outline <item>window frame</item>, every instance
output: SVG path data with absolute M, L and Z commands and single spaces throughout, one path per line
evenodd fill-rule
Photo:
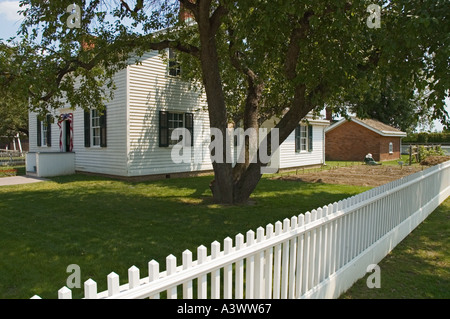
M 295 152 L 298 153 L 309 153 L 313 151 L 313 126 L 311 125 L 300 124 L 296 127 L 294 136 L 295 144 Z
M 91 139 L 90 143 L 91 147 L 95 147 L 97 148 L 101 147 L 101 128 L 100 119 L 101 115 L 99 113 L 97 109 L 91 109 L 90 112 L 90 139 Z M 95 126 L 94 124 L 94 120 L 97 122 Z M 95 117 L 94 115 L 95 112 Z
M 51 137 L 52 131 L 51 133 L 52 116 L 51 114 L 47 114 L 45 121 L 41 121 L 38 116 L 37 119 L 37 146 L 40 147 L 51 147 Z
M 107 117 L 106 113 L 107 109 L 105 108 L 101 113 L 96 109 L 92 109 L 84 111 L 84 143 L 86 148 L 107 148 Z M 94 126 L 93 123 L 94 115 L 93 117 L 94 112 L 98 112 L 98 116 L 94 117 L 98 119 L 98 126 Z M 98 144 L 94 143 L 97 139 Z M 96 130 L 96 134 L 94 134 L 94 130 Z
M 168 71 L 168 76 L 173 77 L 180 77 L 181 75 L 181 65 L 179 61 L 177 59 L 177 53 L 171 48 L 169 48 L 168 51 L 168 65 L 167 63 Z
M 178 144 L 182 140 L 172 140 L 171 137 L 173 131 L 177 128 L 185 128 L 190 132 L 191 136 L 191 142 L 184 146 L 193 146 L 194 140 L 194 114 L 186 112 L 185 113 L 177 111 L 159 111 L 159 147 L 165 148 L 174 146 Z M 175 120 L 174 119 L 170 119 L 172 115 L 182 116 L 181 121 L 179 118 Z M 170 123 L 176 123 L 181 124 L 182 119 L 182 126 L 171 126 Z

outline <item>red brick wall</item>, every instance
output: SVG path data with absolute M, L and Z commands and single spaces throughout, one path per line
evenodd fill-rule
M 381 156 L 380 161 L 386 161 L 399 159 L 401 157 L 400 142 L 400 138 L 394 137 L 384 137 L 380 136 L 379 138 L 380 144 L 380 152 Z M 393 142 L 393 153 L 389 155 L 389 143 Z
M 326 133 L 326 144 L 325 148 L 326 160 L 336 160 L 359 161 L 363 161 L 365 157 L 368 153 L 371 153 L 375 161 L 393 160 L 400 158 L 400 138 L 394 137 L 383 137 L 376 133 L 360 125 L 353 122 L 345 122 L 331 131 Z M 389 154 L 389 143 L 393 142 L 394 150 L 393 154 Z

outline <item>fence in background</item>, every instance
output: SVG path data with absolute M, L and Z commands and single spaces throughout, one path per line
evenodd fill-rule
M 120 286 L 118 274 L 112 273 L 107 276 L 108 291 L 97 292 L 97 284 L 91 278 L 84 283 L 84 291 L 86 299 L 109 298 L 200 298 L 337 298 L 357 280 L 365 275 L 369 265 L 378 263 L 405 237 L 450 195 L 450 161 L 346 199 L 262 228 L 248 231 L 246 235 L 238 234 L 234 240 L 226 237 L 222 244 L 216 241 L 211 244 L 210 251 L 204 246 L 197 247 L 197 260 L 193 260 L 193 253 L 187 250 L 183 253 L 181 265 L 173 255 L 166 257 L 166 270 L 161 272 L 159 263 L 153 260 L 148 263 L 148 277 L 141 278 L 140 270 L 134 266 L 128 269 L 128 283 Z M 64 287 L 58 291 L 58 299 L 72 299 L 71 289 Z
M 25 160 L 24 153 L 17 151 L 6 150 L 0 149 L 0 166 L 12 166 L 25 165 Z

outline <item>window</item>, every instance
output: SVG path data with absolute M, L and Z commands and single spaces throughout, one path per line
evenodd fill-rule
M 100 139 L 101 141 L 100 133 L 101 129 L 100 122 L 100 116 L 98 110 L 92 110 L 91 113 L 91 120 L 92 142 L 91 146 L 100 146 Z
M 41 121 L 38 117 L 37 120 L 37 146 L 42 147 L 40 146 L 44 146 L 51 147 L 51 127 L 52 117 L 49 113 L 49 115 L 47 115 L 45 121 Z
M 84 119 L 85 147 L 106 147 L 106 108 L 102 113 L 96 109 L 85 112 Z
M 171 137 L 173 131 L 177 128 L 186 128 L 190 132 L 191 136 L 191 141 L 187 142 L 186 146 L 187 145 L 193 146 L 193 128 L 194 122 L 192 113 L 178 113 L 163 111 L 159 111 L 159 147 L 167 147 L 171 145 L 175 145 L 179 143 L 181 139 L 179 140 L 172 140 Z
M 172 140 L 171 137 L 174 130 L 174 129 L 179 128 L 183 128 L 184 126 L 184 115 L 179 113 L 169 113 L 168 116 L 168 129 L 169 141 L 169 145 L 176 145 L 181 140 L 181 136 L 178 140 Z
M 169 48 L 169 54 L 168 52 L 169 58 L 168 64 L 169 74 L 171 76 L 180 76 L 181 72 L 180 62 L 178 60 L 177 62 L 177 57 L 176 52 L 172 49 Z
M 393 154 L 393 144 L 391 141 L 389 144 L 389 154 Z
M 312 152 L 313 148 L 313 139 L 312 141 L 313 133 L 312 126 L 310 125 L 298 125 L 295 131 L 295 151 L 298 152 L 303 152 L 305 151 Z

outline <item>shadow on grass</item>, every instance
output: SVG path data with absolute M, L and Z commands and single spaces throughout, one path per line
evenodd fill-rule
M 119 274 L 125 284 L 128 268 L 135 264 L 141 271 L 141 276 L 147 276 L 147 263 L 153 259 L 159 262 L 163 271 L 166 256 L 173 253 L 180 261 L 183 250 L 190 249 L 195 255 L 198 245 L 208 246 L 215 240 L 221 242 L 228 236 L 232 238 L 237 234 L 288 218 L 356 194 L 367 189 L 353 186 L 295 183 L 262 179 L 252 197 L 253 205 L 226 206 L 212 203 L 209 187 L 210 176 L 139 182 L 128 182 L 103 177 L 80 174 L 55 178 L 50 181 L 37 184 L 2 188 L 0 192 L 0 239 L 3 247 L 0 251 L 0 296 L 4 298 L 29 298 L 35 294 L 45 298 L 56 298 L 57 290 L 66 284 L 68 264 L 78 264 L 81 268 L 82 282 L 92 277 L 98 284 L 99 291 L 106 290 L 106 276 L 113 271 Z M 73 293 L 76 298 L 83 296 L 82 289 L 75 289 Z

